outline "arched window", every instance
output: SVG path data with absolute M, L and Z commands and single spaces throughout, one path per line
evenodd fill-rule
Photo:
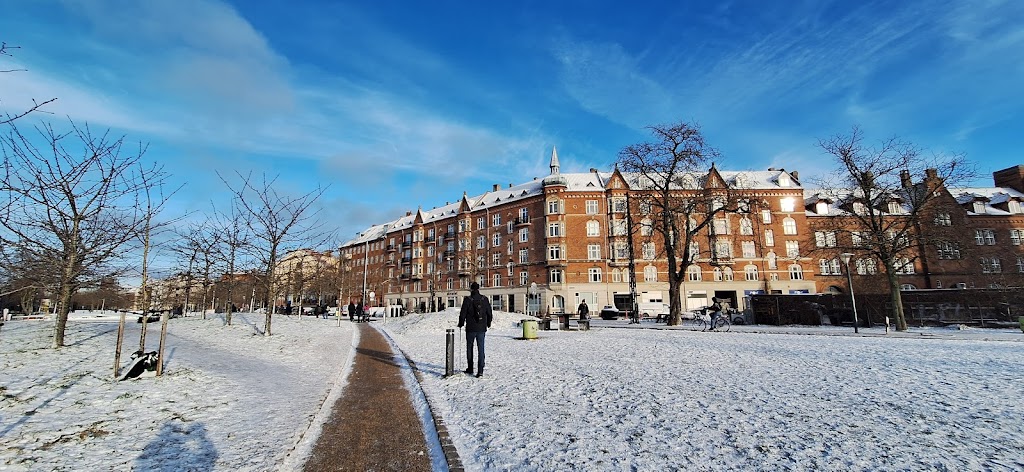
M 716 281 L 722 281 L 723 279 L 723 274 L 721 269 L 717 267 L 716 266 L 713 270 L 713 280 Z
M 803 273 L 802 268 L 799 264 L 794 264 L 789 266 L 789 272 L 791 280 L 803 280 Z
M 723 271 L 723 279 L 726 281 L 732 281 L 734 280 L 734 276 L 733 271 L 731 267 L 726 267 Z
M 644 270 L 644 278 L 645 282 L 658 282 L 658 277 L 657 270 L 655 266 L 647 266 Z
M 744 216 L 740 221 L 740 235 L 753 235 L 753 226 L 751 221 L 748 217 Z
M 687 270 L 688 278 L 691 281 L 701 281 L 702 277 L 701 268 L 695 265 L 691 265 Z
M 784 230 L 784 234 L 789 235 L 797 235 L 797 228 L 796 221 L 790 217 L 786 217 L 783 221 Z
M 757 267 L 753 265 L 748 265 L 744 267 L 744 277 L 746 281 L 755 281 L 759 280 L 759 276 Z
M 564 313 L 565 307 L 564 297 L 560 295 L 554 295 L 552 298 L 551 309 L 552 307 L 552 312 L 557 313 Z

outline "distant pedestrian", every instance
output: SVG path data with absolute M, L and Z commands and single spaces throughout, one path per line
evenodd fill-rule
M 479 291 L 480 285 L 474 281 L 470 286 L 471 294 L 464 298 L 457 327 L 461 328 L 465 325 L 466 331 L 466 345 L 467 367 L 465 373 L 472 374 L 474 370 L 474 358 L 473 354 L 474 342 L 477 346 L 477 362 L 476 377 L 482 377 L 485 365 L 485 342 L 486 332 L 492 323 L 493 315 L 490 303 Z
M 348 313 L 350 320 L 351 321 L 355 321 L 355 317 L 356 305 L 351 300 L 347 308 Z
M 710 330 L 714 330 L 719 317 L 723 309 L 721 301 L 713 297 L 712 299 L 713 303 L 709 309 L 710 314 L 711 324 Z
M 578 310 L 577 310 L 580 320 L 585 320 L 589 318 L 589 308 L 585 300 L 583 300 L 578 307 Z

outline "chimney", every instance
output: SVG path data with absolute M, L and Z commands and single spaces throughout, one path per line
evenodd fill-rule
M 937 179 L 937 170 L 934 168 L 929 168 L 925 170 L 926 178 L 928 180 L 932 180 Z
M 590 168 L 590 172 L 596 174 L 598 171 L 598 169 L 594 168 Z
M 493 184 L 492 191 L 498 191 L 500 189 L 500 185 L 498 184 Z
M 792 174 L 793 179 L 799 181 L 799 175 L 798 171 L 791 171 L 791 176 Z
M 512 188 L 513 186 L 512 182 L 511 184 L 510 182 L 508 185 L 508 188 Z
M 993 173 L 993 177 L 996 187 L 1008 187 L 1018 191 L 1024 192 L 1024 166 L 1020 165 L 997 171 Z
M 406 216 L 411 216 L 412 214 L 412 212 L 411 211 L 407 211 L 406 214 Z
M 909 188 L 912 186 L 912 182 L 909 170 L 903 169 L 905 170 L 900 170 L 899 174 L 900 178 L 901 186 L 904 188 Z

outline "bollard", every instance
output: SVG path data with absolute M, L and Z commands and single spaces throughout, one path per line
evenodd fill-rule
M 889 325 L 890 321 L 888 316 L 886 316 L 885 319 L 885 334 L 888 334 L 889 332 Z
M 454 353 L 455 329 L 446 329 L 446 351 L 445 378 L 454 375 Z

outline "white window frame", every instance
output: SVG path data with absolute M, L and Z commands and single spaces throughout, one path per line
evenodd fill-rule
M 599 214 L 599 202 L 596 200 L 585 200 L 585 210 L 586 214 L 590 215 L 594 215 Z
M 587 249 L 588 260 L 601 260 L 601 244 L 588 244 Z

